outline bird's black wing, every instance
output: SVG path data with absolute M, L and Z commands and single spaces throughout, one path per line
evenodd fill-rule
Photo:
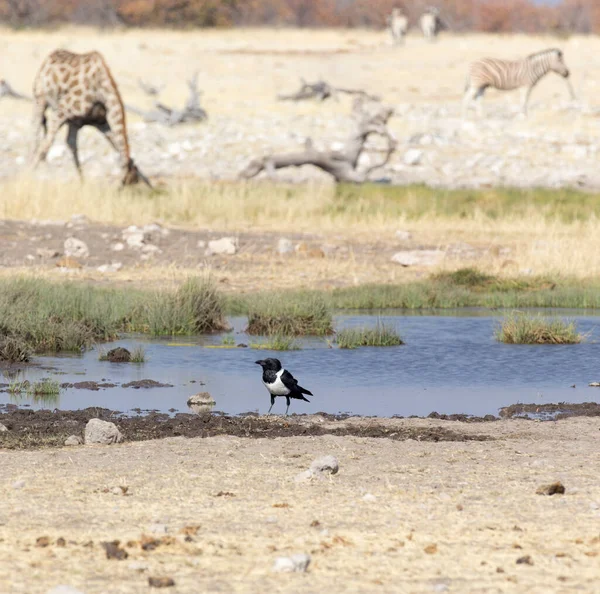
M 302 394 L 307 394 L 312 396 L 312 393 L 304 388 L 298 385 L 297 380 L 287 370 L 283 370 L 285 371 L 281 374 L 281 380 L 284 385 L 292 392 L 298 392 Z

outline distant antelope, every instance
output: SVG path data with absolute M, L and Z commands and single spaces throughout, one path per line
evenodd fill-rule
M 393 8 L 391 15 L 387 20 L 393 44 L 398 45 L 402 44 L 407 33 L 408 29 L 408 17 L 398 8 Z
M 419 24 L 424 37 L 430 41 L 433 41 L 437 35 L 441 27 L 441 23 L 439 17 L 439 11 L 436 7 L 431 7 L 422 14 L 419 20 Z
M 552 48 L 532 54 L 522 60 L 510 61 L 490 58 L 486 58 L 472 62 L 470 66 L 467 78 L 463 103 L 463 115 L 465 115 L 472 102 L 477 100 L 478 112 L 482 113 L 481 99 L 488 86 L 501 90 L 512 90 L 522 87 L 527 87 L 522 104 L 522 112 L 526 115 L 529 98 L 532 90 L 543 77 L 552 70 L 566 79 L 571 98 L 574 98 L 574 92 L 568 79 L 569 71 L 563 60 L 563 54 L 561 50 Z
M 34 81 L 34 109 L 33 122 L 34 144 L 32 155 L 32 167 L 36 166 L 45 159 L 58 131 L 64 124 L 68 125 L 67 143 L 72 153 L 77 170 L 82 176 L 77 147 L 77 134 L 83 126 L 90 125 L 99 130 L 119 154 L 123 185 L 135 184 L 141 180 L 150 185 L 149 181 L 137 168 L 130 154 L 123 103 L 115 81 L 101 54 L 97 52 L 76 54 L 61 49 L 51 53 L 43 63 Z

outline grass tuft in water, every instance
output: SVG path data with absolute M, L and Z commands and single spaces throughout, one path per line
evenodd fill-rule
M 22 338 L 11 336 L 0 338 L 0 361 L 12 363 L 17 363 L 28 362 L 32 355 L 32 350 L 29 344 L 27 344 Z
M 146 363 L 146 352 L 144 348 L 140 345 L 139 345 L 132 349 L 131 354 L 130 363 Z
M 192 277 L 187 280 L 174 292 L 161 292 L 155 294 L 138 308 L 131 321 L 131 329 L 146 332 L 156 336 L 173 335 L 187 335 L 220 332 L 227 328 L 225 317 L 224 300 L 214 284 L 210 279 Z
M 33 397 L 56 396 L 60 394 L 60 385 L 58 381 L 45 378 L 37 382 L 31 383 L 27 386 L 26 392 L 28 396 Z
M 336 341 L 340 349 L 353 349 L 364 346 L 378 347 L 395 346 L 404 344 L 398 332 L 392 327 L 380 322 L 378 322 L 375 328 L 352 328 L 339 331 L 336 336 Z
M 496 332 L 496 337 L 498 341 L 509 344 L 579 344 L 585 337 L 577 331 L 576 323 L 558 318 L 550 318 L 539 314 L 534 315 L 518 312 L 514 312 L 504 318 L 503 322 Z
M 10 382 L 8 389 L 8 391 L 11 395 L 15 395 L 20 394 L 26 392 L 30 384 L 29 380 L 15 380 Z
M 289 293 L 280 293 L 260 294 L 249 296 L 246 304 L 248 319 L 247 333 L 257 335 L 297 336 L 308 335 L 326 335 L 332 333 L 332 314 L 330 305 L 325 297 L 317 293 L 303 292 L 291 292 Z
M 232 347 L 236 345 L 235 337 L 232 335 L 228 335 L 223 337 L 222 338 L 222 345 L 225 346 L 230 346 Z
M 249 346 L 254 349 L 282 351 L 300 350 L 300 345 L 293 336 L 277 335 L 273 335 L 266 342 L 252 343 Z

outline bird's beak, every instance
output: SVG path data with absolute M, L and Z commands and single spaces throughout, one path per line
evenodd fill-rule
M 254 363 L 262 366 L 264 362 L 264 360 L 259 360 Z

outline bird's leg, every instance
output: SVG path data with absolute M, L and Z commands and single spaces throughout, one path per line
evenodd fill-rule
M 285 416 L 286 415 L 287 417 L 288 413 L 288 412 L 290 404 L 290 398 L 288 397 L 286 397 L 287 404 Z
M 271 410 L 275 402 L 275 397 L 273 396 L 271 396 L 271 405 L 267 413 L 267 417 L 269 414 L 270 416 Z

